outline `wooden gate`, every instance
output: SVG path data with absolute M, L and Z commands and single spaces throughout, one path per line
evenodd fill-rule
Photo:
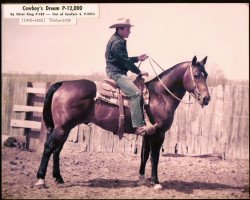
M 10 125 L 12 129 L 12 136 L 22 143 L 26 143 L 26 149 L 38 149 L 42 148 L 46 139 L 47 134 L 46 133 L 44 122 L 42 118 L 43 104 L 45 95 L 50 85 L 50 82 L 45 83 L 37 83 L 27 82 L 27 86 L 25 91 L 26 105 L 20 105 L 14 104 L 13 109 L 11 121 Z M 39 85 L 43 85 L 43 87 L 35 87 Z M 14 88 L 17 90 L 19 88 Z M 34 144 L 37 143 L 39 144 Z
M 26 148 L 32 150 L 36 150 L 40 152 L 43 150 L 45 142 L 48 136 L 47 131 L 42 116 L 45 95 L 50 87 L 51 83 L 49 82 L 43 83 L 45 82 L 28 82 L 26 89 L 20 88 L 15 88 L 15 93 L 17 93 L 17 98 L 22 99 L 22 102 L 26 102 L 26 105 L 16 104 L 17 100 L 15 97 L 13 100 L 13 105 L 11 121 L 10 120 L 11 133 L 9 136 L 16 138 L 18 142 L 26 144 Z M 84 125 L 79 125 L 72 129 L 70 135 L 67 140 L 65 144 L 64 149 L 77 149 L 86 151 L 90 149 L 89 141 L 87 142 L 85 137 L 90 134 L 90 126 Z

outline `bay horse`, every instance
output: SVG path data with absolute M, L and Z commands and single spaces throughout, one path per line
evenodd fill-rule
M 102 128 L 111 132 L 116 133 L 118 129 L 119 111 L 118 106 L 111 104 L 100 99 L 95 99 L 97 90 L 96 84 L 92 81 L 83 79 L 77 80 L 57 82 L 50 87 L 45 97 L 43 112 L 43 118 L 48 131 L 49 136 L 45 142 L 44 149 L 40 165 L 37 174 L 38 182 L 34 185 L 45 186 L 45 177 L 50 156 L 53 154 L 53 176 L 57 183 L 65 183 L 61 175 L 59 165 L 59 156 L 65 142 L 72 128 L 81 123 L 87 124 L 93 123 Z M 171 126 L 174 118 L 174 113 L 186 91 L 193 95 L 202 107 L 209 104 L 210 96 L 206 82 L 208 74 L 205 70 L 206 57 L 198 63 L 195 55 L 192 61 L 182 62 L 163 72 L 150 81 L 146 82 L 145 84 L 149 92 L 149 103 L 145 109 L 152 124 L 157 124 L 156 131 L 153 135 L 143 135 L 141 157 L 141 162 L 139 172 L 139 178 L 143 178 L 145 173 L 145 167 L 150 153 L 152 166 L 151 182 L 155 184 L 155 188 L 161 188 L 158 178 L 157 171 L 160 152 L 160 149 L 164 141 L 165 133 Z M 135 130 L 132 126 L 129 107 L 124 108 L 125 120 L 124 132 L 133 134 Z

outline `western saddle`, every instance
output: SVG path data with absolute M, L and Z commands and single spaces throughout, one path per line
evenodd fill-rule
M 117 85 L 115 81 L 111 79 L 106 79 L 102 82 L 97 83 L 97 98 L 99 98 L 103 100 L 112 104 L 118 105 L 119 109 L 119 124 L 117 133 L 119 137 L 119 139 L 122 139 L 124 132 L 124 123 L 125 119 L 124 110 L 124 106 L 129 106 L 129 99 Z M 135 84 L 143 94 L 144 105 L 148 105 L 149 101 L 149 93 L 147 88 L 144 83 L 144 79 L 140 76 L 138 76 L 135 80 L 134 82 Z M 146 123 L 150 123 L 153 126 L 150 122 L 148 117 L 145 111 L 145 109 L 143 109 L 146 122 Z

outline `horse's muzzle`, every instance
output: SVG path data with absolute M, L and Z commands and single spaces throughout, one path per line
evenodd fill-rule
M 208 105 L 210 100 L 210 96 L 205 96 L 202 101 L 202 105 L 206 106 L 207 105 Z

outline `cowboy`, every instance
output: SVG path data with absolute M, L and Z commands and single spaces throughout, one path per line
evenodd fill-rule
M 134 128 L 136 128 L 135 134 L 142 135 L 148 134 L 152 134 L 156 130 L 152 131 L 151 127 L 147 126 L 144 118 L 143 103 L 142 95 L 140 91 L 133 82 L 127 75 L 127 72 L 130 71 L 136 74 L 143 76 L 148 76 L 148 72 L 141 71 L 134 63 L 145 60 L 149 57 L 145 54 L 143 54 L 137 57 L 128 57 L 128 55 L 125 38 L 129 37 L 131 27 L 134 26 L 130 24 L 130 20 L 122 18 L 117 20 L 117 22 L 109 27 L 117 29 L 108 42 L 106 49 L 105 55 L 106 61 L 106 72 L 109 78 L 113 79 L 123 92 L 129 97 L 131 114 L 132 124 Z

